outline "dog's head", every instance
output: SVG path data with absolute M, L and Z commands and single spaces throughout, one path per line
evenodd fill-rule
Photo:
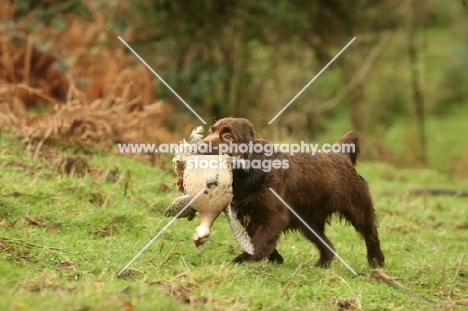
M 253 141 L 258 138 L 258 134 L 254 130 L 252 125 L 247 119 L 239 118 L 231 118 L 225 118 L 218 121 L 213 125 L 209 128 L 207 136 L 202 140 L 206 142 L 211 141 L 214 143 L 228 143 L 231 141 L 238 143 L 248 143 L 249 141 Z
M 219 153 L 228 154 L 232 156 L 240 155 L 244 155 L 246 152 L 240 152 L 238 148 L 233 148 L 233 144 L 239 146 L 242 144 L 250 145 L 249 144 L 265 143 L 262 137 L 255 132 L 251 123 L 247 119 L 230 117 L 219 120 L 208 129 L 208 134 L 200 143 L 198 149 L 200 153 L 207 154 L 217 154 Z

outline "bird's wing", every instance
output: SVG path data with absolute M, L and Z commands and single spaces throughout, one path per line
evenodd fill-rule
M 204 130 L 202 126 L 199 126 L 192 130 L 192 131 L 190 135 L 190 142 L 191 144 L 195 144 L 201 141 L 203 137 L 202 133 L 203 133 Z
M 190 201 L 191 197 L 187 195 L 185 195 L 176 199 L 169 207 L 166 211 L 165 214 L 166 217 L 173 217 L 177 215 Z M 190 221 L 194 219 L 196 215 L 196 210 L 194 209 L 190 206 L 189 206 L 177 217 L 180 218 L 186 218 Z

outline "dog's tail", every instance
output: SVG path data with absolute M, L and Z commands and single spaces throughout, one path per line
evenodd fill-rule
M 342 153 L 347 156 L 348 156 L 354 166 L 355 165 L 360 152 L 359 138 L 360 138 L 358 133 L 353 131 L 349 131 L 342 137 L 336 142 L 336 144 L 340 144 L 341 146 Z

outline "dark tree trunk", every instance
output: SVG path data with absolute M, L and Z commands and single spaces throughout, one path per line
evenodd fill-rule
M 418 157 L 420 162 L 425 166 L 427 163 L 427 157 L 426 142 L 425 127 L 424 104 L 424 100 L 422 90 L 421 91 L 420 75 L 418 67 L 418 53 L 416 40 L 417 20 L 416 10 L 418 6 L 418 0 L 410 0 L 410 6 L 408 12 L 408 48 L 411 76 L 412 98 L 413 104 L 415 108 L 417 127 L 417 132 L 419 147 L 419 153 Z
M 358 83 L 355 87 L 349 90 L 348 95 L 348 100 L 350 111 L 351 122 L 353 129 L 359 132 L 364 132 L 366 123 L 364 107 L 365 99 L 365 88 L 364 83 Z M 363 58 L 359 52 L 359 43 L 355 41 L 354 46 L 349 48 L 339 57 L 343 57 L 340 62 L 343 72 L 344 82 L 346 86 L 354 77 L 359 70 L 363 62 Z

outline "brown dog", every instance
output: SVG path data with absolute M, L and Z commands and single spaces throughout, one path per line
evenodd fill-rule
M 235 258 L 233 262 L 258 261 L 267 258 L 272 261 L 283 263 L 283 258 L 275 248 L 281 233 L 288 230 L 299 230 L 320 249 L 320 257 L 315 266 L 328 266 L 335 255 L 293 215 L 288 209 L 268 188 L 272 188 L 331 247 L 333 246 L 324 233 L 325 225 L 329 221 L 332 214 L 336 213 L 343 219 L 350 222 L 363 237 L 367 248 L 367 259 L 371 265 L 374 257 L 381 266 L 384 262 L 384 256 L 380 247 L 376 222 L 376 217 L 367 183 L 355 170 L 354 166 L 359 150 L 357 133 L 348 132 L 338 143 L 353 143 L 357 148 L 352 152 L 343 154 L 329 153 L 299 153 L 294 155 L 277 151 L 271 155 L 261 152 L 239 151 L 231 144 L 258 144 L 266 148 L 269 144 L 254 131 L 252 125 L 248 120 L 239 118 L 226 118 L 220 120 L 210 127 L 208 134 L 199 145 L 205 149 L 203 153 L 217 154 L 220 149 L 227 154 L 240 157 L 250 163 L 268 163 L 262 161 L 269 160 L 277 165 L 269 171 L 259 168 L 243 168 L 233 169 L 233 207 L 237 212 L 237 216 L 249 234 L 255 249 L 253 255 L 243 253 Z M 206 151 L 209 144 L 214 148 L 210 151 Z

